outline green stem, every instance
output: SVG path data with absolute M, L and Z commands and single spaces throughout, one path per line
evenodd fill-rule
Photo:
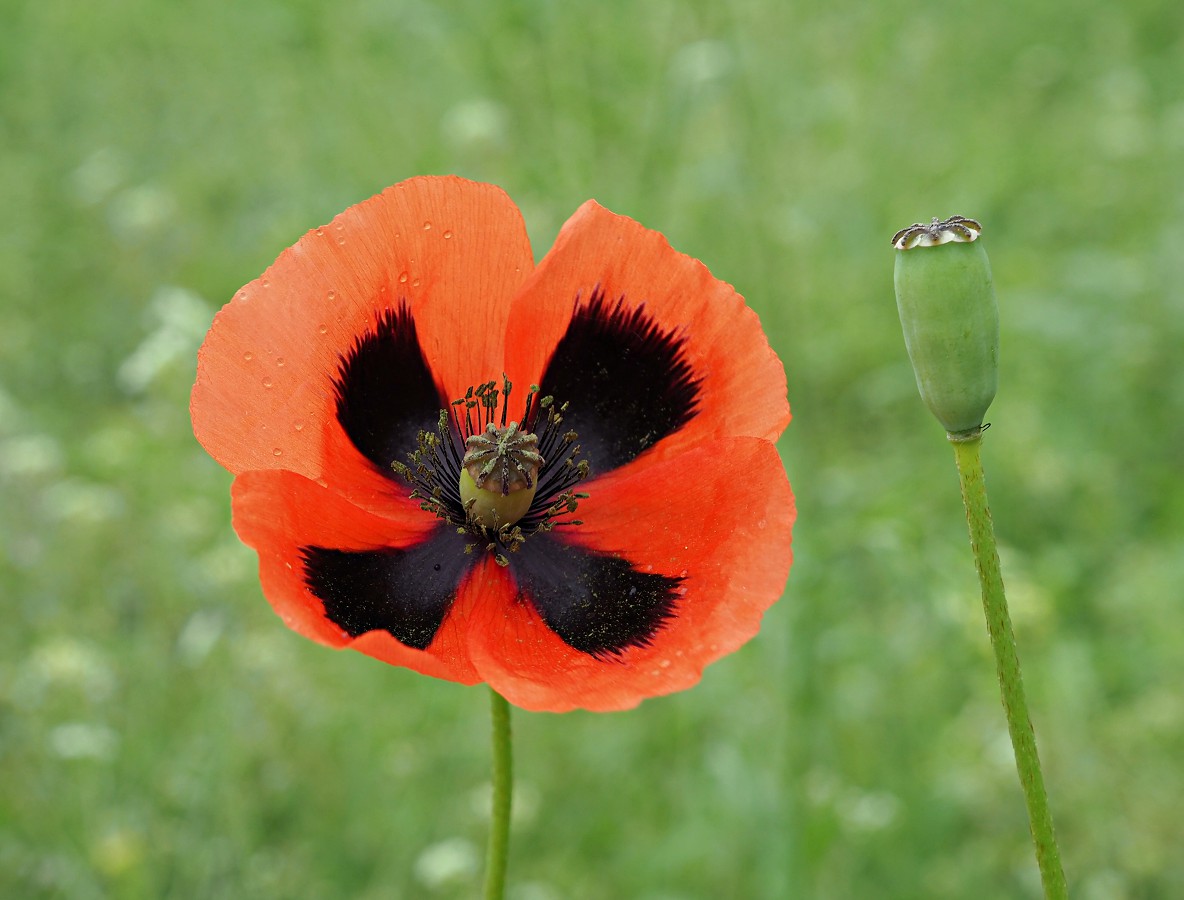
M 1049 900 L 1063 900 L 1068 897 L 1067 885 L 1056 842 L 1051 814 L 1023 686 L 1019 660 L 1006 600 L 993 527 L 988 504 L 981 455 L 981 433 L 976 429 L 971 433 L 951 434 L 969 526 L 971 544 L 982 589 L 983 606 L 994 654 L 1003 703 L 1021 784 L 1024 794 L 1045 896 Z
M 508 702 L 500 695 L 491 689 L 492 737 L 492 810 L 487 852 L 484 900 L 503 900 L 508 854 L 513 779 L 510 710 Z

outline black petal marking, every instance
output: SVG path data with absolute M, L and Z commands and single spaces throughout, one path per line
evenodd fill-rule
M 406 549 L 388 549 L 372 551 L 344 551 L 313 546 L 301 548 L 305 581 L 311 592 L 323 602 L 326 616 L 353 637 L 375 630 L 384 630 L 405 645 L 425 650 L 431 643 L 455 597 L 463 577 L 477 557 L 464 552 L 465 541 L 446 525 L 436 531 L 425 541 Z
M 622 298 L 610 305 L 598 287 L 585 304 L 579 304 L 566 332 L 553 353 L 541 381 L 542 392 L 570 402 L 564 421 L 579 437 L 583 452 L 597 476 L 628 462 L 661 439 L 686 424 L 697 412 L 700 381 L 685 358 L 686 338 L 659 325 L 643 306 L 627 311 Z
M 372 330 L 361 336 L 341 363 L 335 385 L 337 396 L 336 415 L 346 433 L 359 451 L 387 476 L 394 477 L 389 464 L 415 448 L 418 432 L 433 425 L 441 408 L 445 407 L 419 344 L 414 319 L 404 302 L 383 312 Z
M 632 647 L 649 647 L 658 631 L 675 615 L 678 586 L 683 579 L 638 571 L 626 560 L 566 544 L 545 532 L 535 535 L 510 557 L 511 570 L 519 587 L 520 597 L 534 607 L 547 626 L 574 649 L 605 660 L 619 656 Z

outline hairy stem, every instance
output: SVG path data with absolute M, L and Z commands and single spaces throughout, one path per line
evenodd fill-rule
M 971 545 L 981 585 L 983 606 L 995 659 L 1003 703 L 1019 776 L 1025 799 L 1045 896 L 1049 900 L 1063 900 L 1068 897 L 1067 885 L 1056 842 L 1052 818 L 1024 690 L 1017 649 L 1005 595 L 995 537 L 988 504 L 981 455 L 981 433 L 976 428 L 972 434 L 951 435 L 969 527 Z
M 508 854 L 513 781 L 510 709 L 508 702 L 491 688 L 492 738 L 492 812 L 487 851 L 484 896 L 486 900 L 502 900 L 504 893 Z

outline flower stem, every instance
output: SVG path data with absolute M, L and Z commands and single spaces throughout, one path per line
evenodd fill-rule
M 981 584 L 984 612 L 995 657 L 1003 704 L 1027 810 L 1045 897 L 1049 900 L 1065 900 L 1068 896 L 1066 881 L 1055 838 L 1053 823 L 1023 686 L 1019 660 L 1005 595 L 992 521 L 988 505 L 981 455 L 981 432 L 977 428 L 970 432 L 951 435 L 968 522 L 972 549 Z
M 492 812 L 487 851 L 484 900 L 503 900 L 508 854 L 513 775 L 512 770 L 512 747 L 509 703 L 500 695 L 491 689 L 492 737 Z

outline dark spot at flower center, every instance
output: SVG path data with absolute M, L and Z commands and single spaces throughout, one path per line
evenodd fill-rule
M 415 322 L 406 303 L 400 303 L 397 307 L 385 310 L 378 318 L 373 328 L 361 337 L 341 361 L 335 384 L 337 417 L 343 429 L 362 455 L 384 474 L 390 476 L 390 462 L 414 446 L 419 430 L 432 421 L 441 404 L 440 393 L 419 344 Z
M 312 546 L 302 548 L 305 582 L 312 593 L 322 601 L 327 617 L 354 638 L 374 630 L 384 630 L 406 646 L 425 650 L 434 638 L 454 599 L 471 561 L 463 552 L 463 543 L 456 534 L 447 529 L 440 529 L 422 543 L 406 548 L 394 548 L 370 551 L 348 551 Z
M 529 543 L 511 562 L 511 570 L 520 589 L 520 597 L 532 605 L 549 628 L 572 648 L 604 660 L 618 658 L 630 648 L 649 646 L 658 632 L 675 616 L 682 578 L 640 571 L 624 559 L 567 544 L 553 536 L 545 536 Z
M 584 303 L 576 297 L 576 310 L 565 334 L 556 346 L 540 382 L 543 393 L 570 400 L 571 408 L 565 416 L 570 427 L 579 433 L 584 454 L 599 475 L 626 464 L 665 437 L 687 424 L 698 412 L 701 381 L 687 358 L 687 336 L 663 326 L 649 313 L 644 303 L 633 308 L 626 307 L 624 295 L 612 304 L 597 287 Z

